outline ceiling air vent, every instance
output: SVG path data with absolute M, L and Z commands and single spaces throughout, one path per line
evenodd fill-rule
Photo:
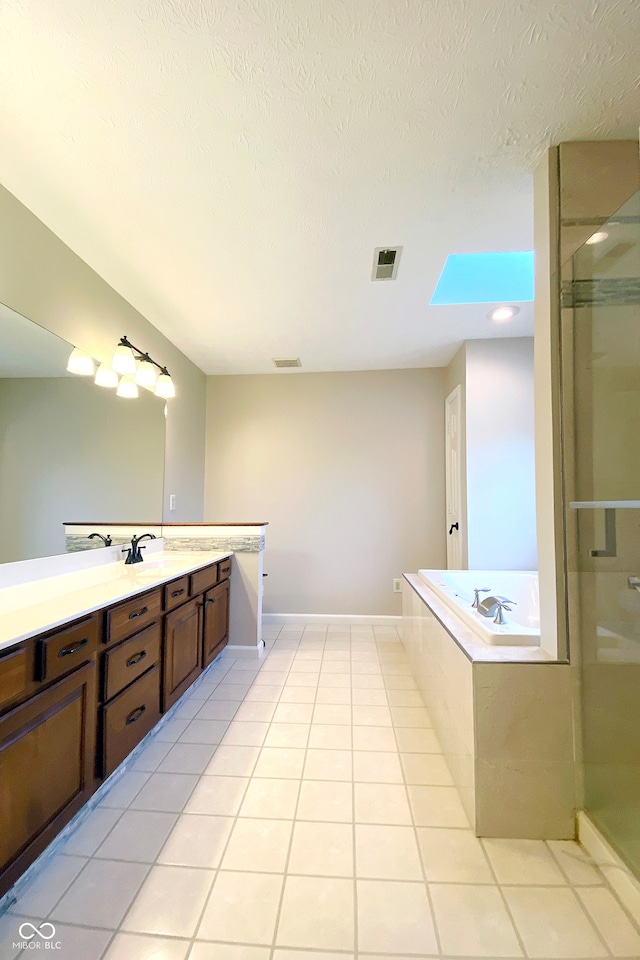
M 396 278 L 399 260 L 402 247 L 379 247 L 374 249 L 374 256 L 372 280 L 392 280 Z
M 273 362 L 276 368 L 290 368 L 301 367 L 301 363 L 300 358 L 273 358 Z

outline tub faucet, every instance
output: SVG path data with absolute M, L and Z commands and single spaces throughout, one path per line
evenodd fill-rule
M 98 538 L 102 540 L 105 547 L 112 546 L 112 540 L 110 535 L 104 536 L 99 533 L 95 532 L 90 535 L 88 535 L 88 539 Z
M 146 538 L 155 539 L 155 535 L 147 533 L 139 537 L 135 535 L 132 538 L 131 543 L 131 547 L 127 548 L 123 548 L 122 552 L 127 554 L 125 561 L 125 565 L 133 564 L 143 562 L 143 557 L 140 551 L 146 547 L 139 547 L 140 542 Z
M 474 600 L 471 606 L 473 609 L 477 609 L 479 605 L 479 594 L 483 592 L 490 592 L 490 588 L 474 588 Z

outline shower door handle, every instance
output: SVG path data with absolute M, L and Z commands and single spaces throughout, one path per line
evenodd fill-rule
M 605 532 L 605 548 L 601 550 L 591 550 L 589 554 L 593 557 L 616 557 L 616 539 L 615 509 L 611 508 L 604 508 Z

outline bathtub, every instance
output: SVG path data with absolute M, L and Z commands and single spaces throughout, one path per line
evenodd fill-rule
M 434 593 L 486 643 L 496 645 L 539 646 L 540 642 L 538 572 L 455 570 L 433 570 L 423 569 L 418 572 L 419 576 Z M 491 594 L 508 598 L 515 602 L 511 612 L 503 611 L 507 622 L 503 625 L 495 624 L 492 618 L 484 617 L 473 608 L 474 588 L 489 588 L 491 593 L 481 593 L 480 599 Z

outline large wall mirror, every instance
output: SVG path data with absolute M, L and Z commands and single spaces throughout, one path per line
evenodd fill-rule
M 165 429 L 164 401 L 142 388 L 138 399 L 118 398 L 113 390 L 95 386 L 92 377 L 79 377 L 65 372 L 72 345 L 0 304 L 0 559 L 2 563 L 65 553 L 64 522 L 134 522 L 161 523 L 162 515 Z

